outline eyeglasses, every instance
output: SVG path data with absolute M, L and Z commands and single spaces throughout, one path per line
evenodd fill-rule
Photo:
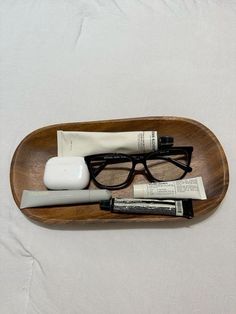
M 124 188 L 131 184 L 135 174 L 135 172 L 142 172 L 150 182 L 161 181 L 169 181 L 181 179 L 188 173 L 192 171 L 190 165 L 193 147 L 171 147 L 171 148 L 145 154 L 139 154 L 129 155 L 118 153 L 99 154 L 87 156 L 85 158 L 92 179 L 98 188 L 114 190 Z M 136 166 L 138 164 L 142 164 L 142 168 L 137 171 Z

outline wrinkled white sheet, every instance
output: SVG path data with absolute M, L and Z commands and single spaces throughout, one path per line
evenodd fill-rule
M 234 197 L 236 168 L 235 162 L 236 76 L 236 1 L 204 0 L 164 0 L 98 1 L 60 0 L 56 1 L 18 0 L 2 0 L 0 4 L 1 8 L 0 71 L 0 145 L 1 149 L 0 162 L 1 179 L 0 201 L 0 313 L 9 314 L 27 313 L 60 314 L 124 314 L 137 313 L 143 314 L 236 313 L 236 214 Z M 183 223 L 181 227 L 166 225 L 117 225 L 68 228 L 44 227 L 33 223 L 20 213 L 12 198 L 9 183 L 9 170 L 12 154 L 21 140 L 32 130 L 54 123 L 143 116 L 174 115 L 193 118 L 207 125 L 221 141 L 228 158 L 232 182 L 221 206 L 205 220 L 196 219 L 194 224 Z

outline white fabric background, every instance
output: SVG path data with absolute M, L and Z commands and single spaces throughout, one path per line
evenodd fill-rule
M 212 314 L 233 314 L 236 310 L 236 233 L 235 178 L 236 60 L 236 1 L 205 0 L 150 0 L 100 0 L 94 1 L 64 0 L 1 0 L 0 75 L 1 82 L 0 101 L 0 145 L 1 149 L 0 162 L 1 179 L 0 200 L 0 312 L 6 314 L 24 313 L 63 314 L 83 313 L 122 314 L 138 313 L 143 314 L 187 314 L 191 313 Z M 221 206 L 209 217 L 191 224 L 184 222 L 181 226 L 160 224 L 95 226 L 68 228 L 48 228 L 33 223 L 20 213 L 12 198 L 9 185 L 9 169 L 12 156 L 18 144 L 27 134 L 35 129 L 55 123 L 158 115 L 172 115 L 189 117 L 198 120 L 210 128 L 221 142 L 227 155 L 230 169 L 230 188 Z

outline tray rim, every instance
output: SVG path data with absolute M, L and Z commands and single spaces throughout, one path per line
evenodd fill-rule
M 98 218 L 93 219 L 93 218 L 77 220 L 69 219 L 65 219 L 61 222 L 56 219 L 51 219 L 45 222 L 46 221 L 40 218 L 40 217 L 28 212 L 33 208 L 20 209 L 20 201 L 16 195 L 13 182 L 13 172 L 17 157 L 22 146 L 28 139 L 37 134 L 48 129 L 60 127 L 61 128 L 65 127 L 69 125 L 74 125 L 78 124 L 83 125 L 96 123 L 97 124 L 115 123 L 148 120 L 152 121 L 157 120 L 174 120 L 181 121 L 190 123 L 202 128 L 209 134 L 214 141 L 217 146 L 221 148 L 219 151 L 221 156 L 223 169 L 223 179 L 225 183 L 220 194 L 215 198 L 216 202 L 216 206 L 208 206 L 210 212 L 217 208 L 223 200 L 227 192 L 229 184 L 229 170 L 227 158 L 223 148 L 220 142 L 214 133 L 210 129 L 200 122 L 191 118 L 180 116 L 181 117 L 175 116 L 145 116 L 143 117 L 137 117 L 112 119 L 69 122 L 57 123 L 41 127 L 36 129 L 29 133 L 20 141 L 15 150 L 12 157 L 10 165 L 10 185 L 13 198 L 19 210 L 30 219 L 46 224 L 67 224 L 71 222 L 81 224 L 99 223 L 103 224 L 111 222 L 120 222 L 124 223 L 133 222 L 143 222 L 147 223 L 156 222 L 169 222 L 180 221 L 184 220 L 180 217 L 175 217 L 159 216 L 157 217 L 153 215 L 151 220 L 142 217 L 125 219 L 113 218 L 104 219 Z M 205 213 L 197 213 L 195 217 L 203 216 Z

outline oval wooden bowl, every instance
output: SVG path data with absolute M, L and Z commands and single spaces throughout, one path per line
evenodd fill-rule
M 223 199 L 227 190 L 229 182 L 229 177 L 228 166 L 225 154 L 221 145 L 214 134 L 206 127 L 198 122 L 190 119 L 175 117 L 147 117 L 143 118 L 124 119 L 101 121 L 59 124 L 46 127 L 37 130 L 28 135 L 19 145 L 15 152 L 11 163 L 10 180 L 13 197 L 19 208 L 22 193 L 24 189 L 33 190 L 46 190 L 43 181 L 43 176 L 45 164 L 48 159 L 57 155 L 57 130 L 72 131 L 106 131 L 111 132 L 143 130 L 157 130 L 160 136 L 165 135 L 169 135 L 174 137 L 175 146 L 194 146 L 191 165 L 193 170 L 186 178 L 201 176 L 202 175 L 208 199 L 203 201 L 193 201 L 194 217 L 208 213 L 216 208 Z M 170 216 L 117 214 L 100 210 L 99 204 L 61 206 L 34 208 L 29 208 L 21 210 L 26 216 L 34 220 L 49 224 L 63 224 L 71 222 L 114 222 L 118 221 L 135 222 L 174 221 L 184 219 Z M 132 186 L 124 190 L 114 191 L 113 197 L 132 197 Z M 142 175 L 137 175 L 133 183 L 147 182 Z M 92 182 L 89 188 L 94 188 Z

